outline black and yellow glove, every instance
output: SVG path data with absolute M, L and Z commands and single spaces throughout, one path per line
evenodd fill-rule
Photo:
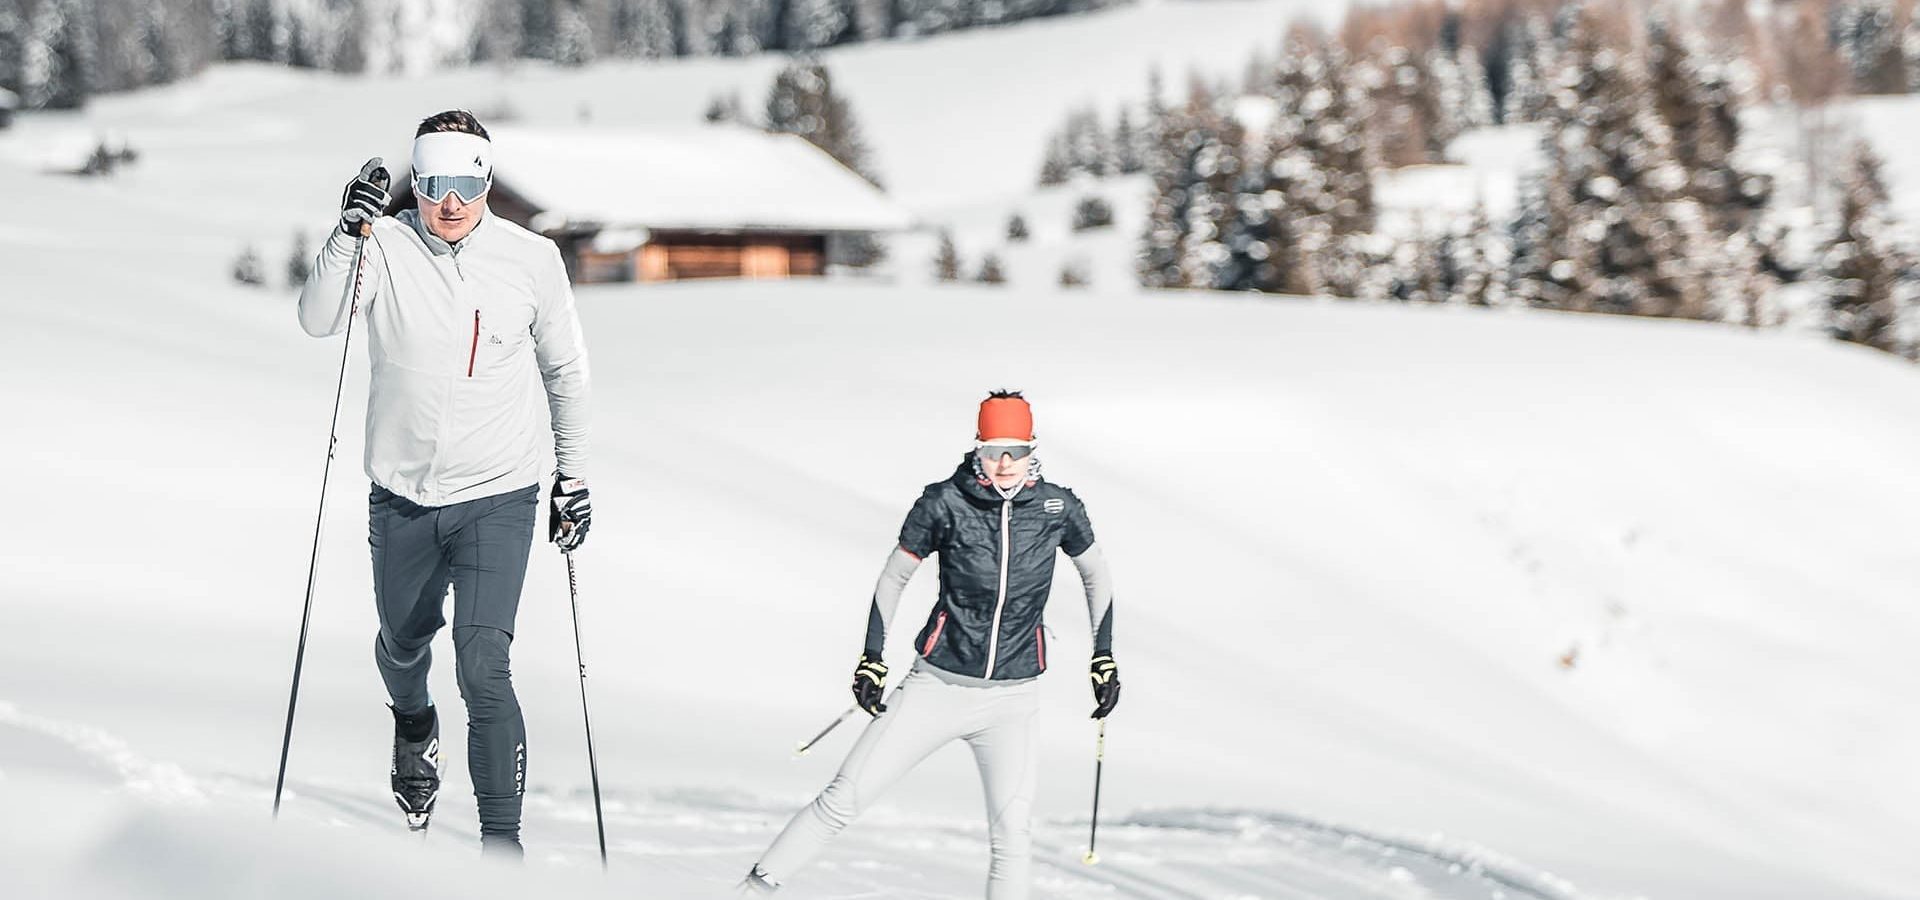
M 1090 718 L 1103 719 L 1111 713 L 1119 701 L 1121 685 L 1118 676 L 1117 664 L 1109 654 L 1093 657 L 1090 669 L 1092 688 L 1097 705 Z
M 879 656 L 864 652 L 854 673 L 851 687 L 857 707 L 876 717 L 888 709 L 882 701 L 888 668 Z

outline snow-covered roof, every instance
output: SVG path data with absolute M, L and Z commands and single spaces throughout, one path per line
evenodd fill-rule
M 910 216 L 881 191 L 802 138 L 732 126 L 715 126 L 677 131 L 644 131 L 600 128 L 528 129 L 509 127 L 492 130 L 497 181 L 538 209 L 542 222 L 646 227 L 653 229 L 776 229 L 886 231 L 907 228 Z

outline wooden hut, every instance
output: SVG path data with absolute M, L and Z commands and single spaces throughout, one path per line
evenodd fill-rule
M 824 275 L 836 264 L 846 263 L 867 238 L 908 228 L 909 216 L 884 193 L 802 138 L 730 126 L 717 126 L 693 130 L 657 132 L 593 128 L 541 129 L 506 127 L 492 131 L 496 170 L 489 205 L 494 213 L 557 241 L 575 283 L 725 278 L 780 278 Z M 394 208 L 412 206 L 409 182 L 403 181 Z

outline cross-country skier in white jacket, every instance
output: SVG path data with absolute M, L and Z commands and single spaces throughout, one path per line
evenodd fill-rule
M 509 647 L 530 549 L 548 440 L 540 421 L 541 383 L 551 423 L 551 448 L 557 463 L 549 513 L 549 538 L 569 553 L 583 542 L 591 520 L 586 481 L 589 366 L 567 273 L 555 243 L 491 214 L 485 201 L 492 184 L 493 149 L 485 128 L 465 111 L 448 111 L 420 123 L 410 158 L 416 207 L 382 218 L 389 197 L 379 185 L 356 178 L 345 190 L 341 222 L 322 249 L 299 298 L 299 323 L 316 338 L 341 333 L 355 311 L 346 298 L 351 278 L 359 281 L 357 312 L 364 321 L 371 367 L 364 464 L 370 481 L 370 539 L 379 627 L 373 654 L 391 698 L 395 727 L 392 785 L 396 800 L 415 826 L 423 828 L 439 791 L 438 716 L 426 687 L 432 639 L 443 624 L 446 589 L 454 591 L 453 634 L 459 690 L 467 703 L 469 767 L 477 800 L 483 851 L 517 857 L 527 754 L 524 722 L 509 676 Z M 355 234 L 371 222 L 363 260 L 355 272 Z
M 1049 598 L 1056 553 L 1065 552 L 1081 575 L 1093 631 L 1092 683 L 1098 719 L 1110 714 L 1120 698 L 1120 684 L 1112 654 L 1112 588 L 1108 567 L 1082 502 L 1072 491 L 1041 479 L 1030 407 L 1018 392 L 994 392 L 980 406 L 975 445 L 950 477 L 927 486 L 907 517 L 874 591 L 862 655 L 851 684 L 856 703 L 874 717 L 833 779 L 813 802 L 799 811 L 739 885 L 743 894 L 771 893 L 797 872 L 900 777 L 938 748 L 954 740 L 965 740 L 976 757 L 987 799 L 991 859 L 985 892 L 989 900 L 1027 900 L 1031 891 L 1029 822 L 1035 786 L 1034 731 L 1038 707 L 1036 678 L 1048 667 L 1043 612 Z M 882 660 L 885 637 L 901 594 L 923 559 L 939 554 L 940 595 L 915 641 L 916 664 L 885 704 L 881 702 L 887 669 Z

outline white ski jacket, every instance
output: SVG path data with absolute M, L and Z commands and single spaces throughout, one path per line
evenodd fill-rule
M 533 372 L 537 369 L 544 385 L 558 471 L 584 478 L 588 446 L 588 360 L 565 267 L 555 243 L 488 212 L 456 247 L 431 234 L 414 209 L 376 220 L 368 242 L 359 298 L 371 365 L 364 466 L 375 484 L 415 503 L 433 508 L 506 493 L 540 482 L 546 451 Z M 353 266 L 355 239 L 336 228 L 322 248 L 298 301 L 299 322 L 308 334 L 321 338 L 345 331 L 349 310 L 343 295 Z

